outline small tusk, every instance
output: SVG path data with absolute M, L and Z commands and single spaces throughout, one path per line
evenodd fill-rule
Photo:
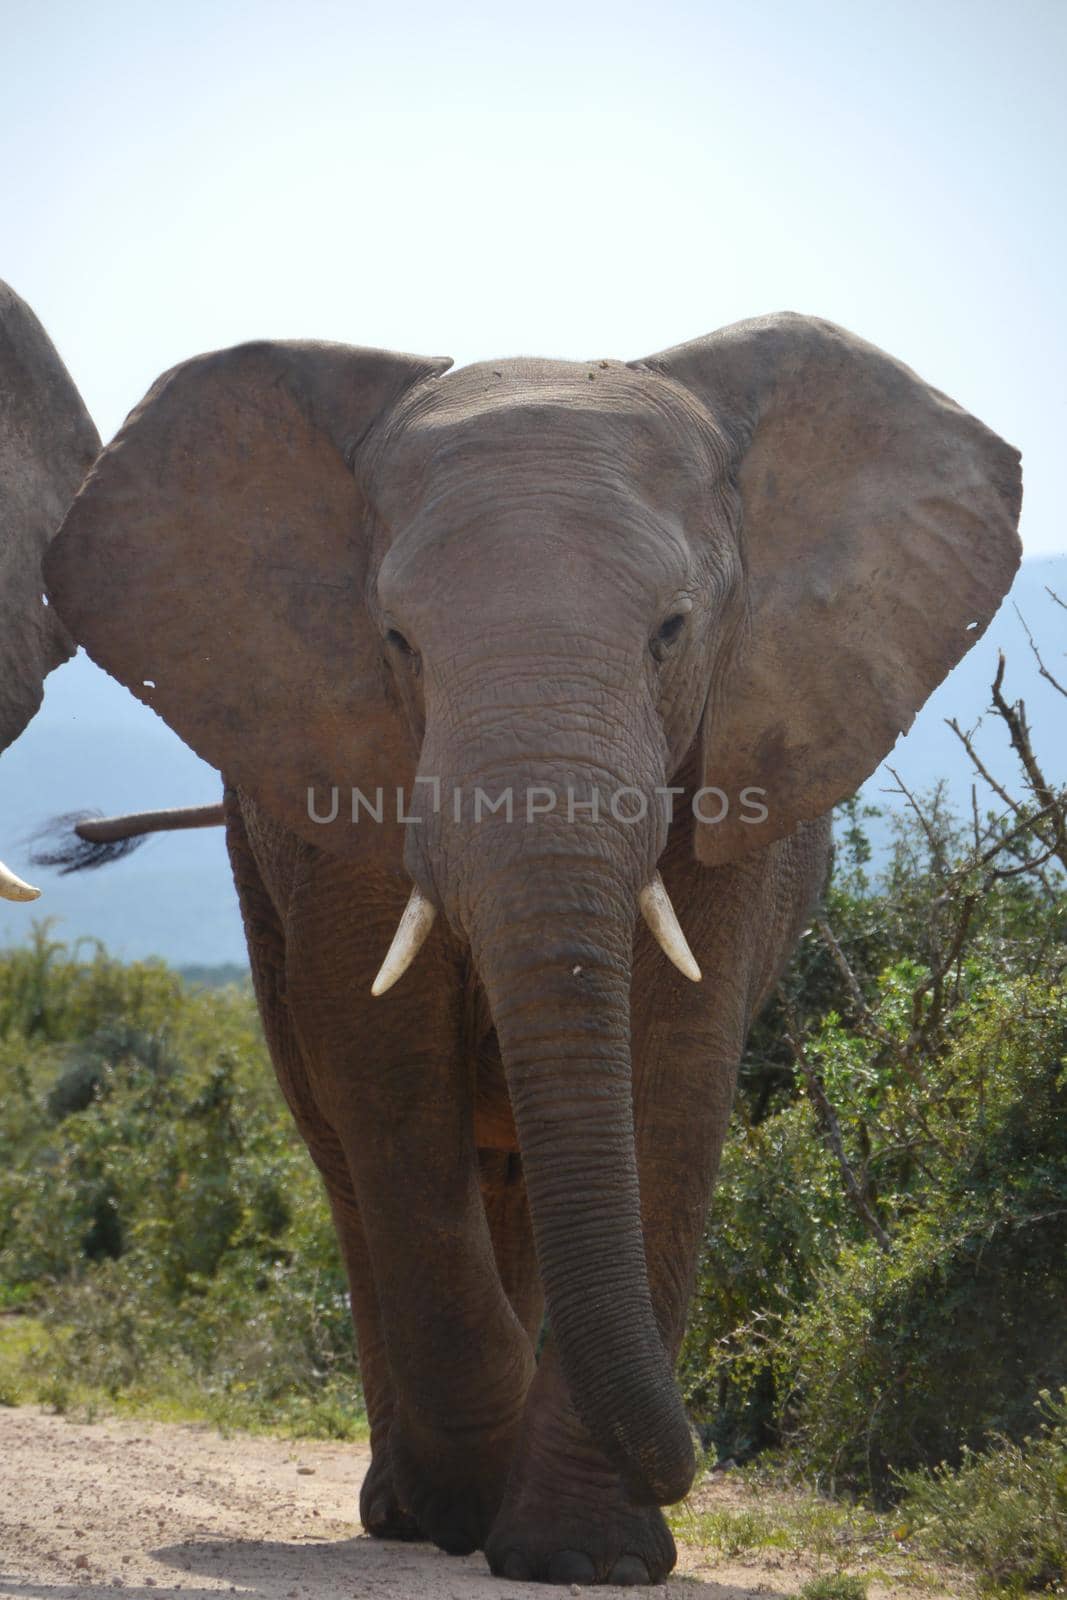
M 23 902 L 36 900 L 40 896 L 41 891 L 25 882 L 7 868 L 4 864 L 0 861 L 0 899 L 5 900 Z
M 645 921 L 661 948 L 678 970 L 693 982 L 700 982 L 702 974 L 687 942 L 660 874 L 657 872 L 650 883 L 639 894 L 639 906 Z
M 433 925 L 436 915 L 436 908 L 417 886 L 413 890 L 401 918 L 394 938 L 371 989 L 372 996 L 381 996 L 399 980 L 411 965 L 425 941 Z

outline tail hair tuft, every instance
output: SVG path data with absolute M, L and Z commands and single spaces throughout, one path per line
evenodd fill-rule
M 62 876 L 108 865 L 130 854 L 146 842 L 148 834 L 140 834 L 107 842 L 91 841 L 81 838 L 76 831 L 79 823 L 103 817 L 100 811 L 84 811 L 56 816 L 30 838 L 30 860 L 33 865 L 56 868 Z

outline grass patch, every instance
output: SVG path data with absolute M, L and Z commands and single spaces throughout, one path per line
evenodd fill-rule
M 179 1367 L 155 1368 L 150 1382 L 134 1382 L 120 1390 L 74 1375 L 85 1363 L 72 1364 L 70 1346 L 76 1331 L 52 1328 L 33 1316 L 0 1315 L 0 1406 L 39 1404 L 58 1414 L 92 1422 L 101 1416 L 123 1416 L 168 1423 L 209 1423 L 225 1433 L 240 1432 L 295 1438 L 366 1441 L 370 1433 L 358 1388 L 344 1394 L 339 1386 L 326 1388 L 319 1396 L 288 1392 L 271 1401 L 239 1384 L 229 1388 L 201 1386 Z
M 0 1317 L 0 1406 L 13 1407 L 37 1399 L 36 1384 L 30 1372 L 30 1362 L 37 1346 L 42 1342 L 44 1331 L 42 1324 L 31 1318 L 7 1314 Z
M 772 1483 L 767 1471 L 754 1468 L 731 1475 L 731 1489 L 736 1482 L 736 1503 L 722 1506 L 706 1504 L 706 1496 L 715 1490 L 697 1490 L 689 1500 L 668 1514 L 673 1531 L 686 1542 L 730 1556 L 760 1550 L 810 1554 L 823 1559 L 843 1560 L 874 1553 L 900 1553 L 892 1534 L 893 1520 L 851 1502 L 827 1499 L 810 1490 L 783 1487 Z
M 862 1600 L 872 1580 L 891 1587 L 904 1581 L 913 1589 L 935 1589 L 943 1594 L 946 1583 L 945 1567 L 935 1570 L 927 1556 L 944 1557 L 944 1552 L 921 1548 L 900 1509 L 881 1514 L 858 1502 L 826 1496 L 791 1473 L 786 1457 L 765 1457 L 762 1463 L 704 1480 L 687 1500 L 666 1514 L 678 1542 L 702 1553 L 711 1562 L 766 1554 L 773 1566 L 775 1557 L 794 1556 L 822 1568 L 791 1600 Z M 962 1588 L 969 1586 L 966 1573 L 961 1568 L 958 1580 Z
M 866 1600 L 869 1585 L 865 1579 L 844 1574 L 820 1575 L 804 1584 L 799 1592 L 799 1600 Z

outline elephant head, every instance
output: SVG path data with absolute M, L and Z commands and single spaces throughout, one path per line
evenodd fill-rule
M 881 351 L 824 322 L 787 315 L 754 320 L 636 363 L 511 360 L 445 374 L 448 363 L 326 345 L 254 345 L 199 359 L 163 377 L 96 465 L 45 562 L 49 588 L 65 620 L 93 656 L 275 816 L 326 850 L 378 860 L 414 881 L 413 902 L 379 989 L 399 975 L 439 908 L 470 947 L 497 1029 L 520 1140 L 550 1318 L 577 1411 L 639 1499 L 665 1502 L 685 1492 L 693 1466 L 687 1426 L 648 1296 L 632 1123 L 628 1004 L 633 926 L 641 904 L 683 968 L 688 954 L 655 878 L 667 831 L 666 807 L 647 800 L 675 778 L 729 797 L 701 810 L 692 835 L 698 860 L 712 867 L 783 836 L 855 790 L 994 614 L 1018 564 L 1019 456 L 970 416 Z M 418 825 L 309 815 L 309 788 L 405 789 Z
M 18 736 L 40 705 L 44 676 L 72 654 L 74 647 L 55 612 L 44 602 L 41 558 L 99 448 L 97 432 L 58 354 L 31 309 L 8 287 L 0 282 L 0 752 Z M 34 900 L 39 893 L 0 864 L 0 899 Z

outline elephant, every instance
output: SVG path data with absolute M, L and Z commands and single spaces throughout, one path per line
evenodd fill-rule
M 54 610 L 44 603 L 40 558 L 100 447 L 98 434 L 57 352 L 33 312 L 6 284 L 0 282 L 0 527 L 0 753 L 17 738 L 40 705 L 44 676 L 73 653 L 74 646 Z M 0 900 L 35 900 L 39 892 L 0 863 Z
M 693 1435 L 673 1374 L 746 1033 L 805 927 L 828 873 L 832 806 L 855 791 L 994 615 L 1017 569 L 1019 453 L 898 361 L 834 324 L 782 313 L 743 322 L 639 361 L 508 359 L 451 370 L 448 360 L 314 342 L 260 342 L 196 358 L 163 375 L 91 469 L 43 559 L 47 593 L 73 638 L 223 774 L 227 839 L 264 1030 L 282 1091 L 324 1181 L 349 1281 L 373 1451 L 359 1512 L 371 1535 L 428 1538 L 449 1553 L 483 1549 L 492 1572 L 522 1581 L 634 1584 L 661 1582 L 677 1555 L 661 1508 L 685 1496 L 695 1475 Z

